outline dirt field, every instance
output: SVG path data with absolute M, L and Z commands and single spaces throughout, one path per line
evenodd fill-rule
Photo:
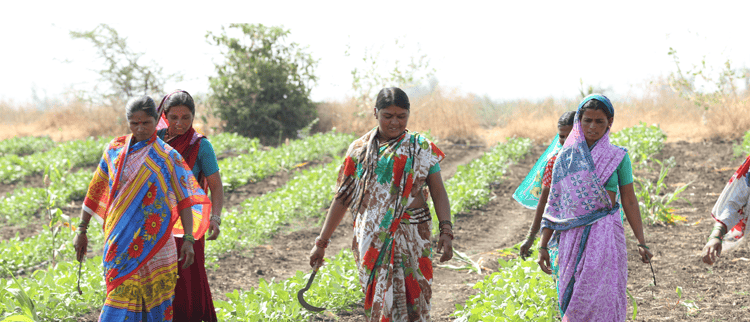
M 676 158 L 677 165 L 666 179 L 670 190 L 687 182 L 693 182 L 684 195 L 691 203 L 681 201 L 675 204 L 679 214 L 687 218 L 686 222 L 671 226 L 645 226 L 646 240 L 654 253 L 653 265 L 656 273 L 657 286 L 653 286 L 651 270 L 639 261 L 632 233 L 627 225 L 629 271 L 628 290 L 638 303 L 637 321 L 750 321 L 750 285 L 744 282 L 748 271 L 750 252 L 744 245 L 734 252 L 724 254 L 718 264 L 711 267 L 701 263 L 699 255 L 713 223 L 709 213 L 728 178 L 743 160 L 732 156 L 732 142 L 715 140 L 699 143 L 676 142 L 668 143 L 657 159 Z M 482 259 L 488 275 L 497 268 L 498 249 L 506 248 L 522 240 L 533 216 L 533 211 L 522 208 L 510 196 L 545 147 L 536 145 L 529 156 L 509 168 L 505 179 L 493 185 L 494 198 L 484 207 L 465 214 L 454 214 L 456 240 L 454 244 L 455 249 L 469 254 L 476 260 Z M 247 289 L 257 286 L 260 278 L 277 280 L 290 277 L 296 270 L 308 270 L 307 257 L 314 239 L 319 232 L 321 223 L 297 222 L 287 226 L 265 244 L 243 252 L 233 252 L 221 258 L 216 267 L 207 269 L 215 299 L 226 299 L 223 294 L 235 289 Z M 476 292 L 469 286 L 484 276 L 475 274 L 435 267 L 432 304 L 433 321 L 453 321 L 451 316 L 456 304 L 463 303 Z M 443 148 L 448 156 L 443 164 L 443 174 L 446 179 L 454 173 L 457 166 L 478 157 L 486 149 L 449 146 Z M 228 195 L 230 207 L 248 196 L 274 189 L 289 179 L 284 173 L 242 188 Z M 328 254 L 337 254 L 342 248 L 350 247 L 352 238 L 351 219 L 347 216 L 334 235 Z M 317 320 L 360 321 L 364 315 L 361 304 L 354 307 L 352 312 L 336 312 L 334 317 L 322 317 Z M 97 313 L 93 312 L 80 321 L 95 321 Z M 654 176 L 642 171 L 636 171 L 636 176 Z M 632 316 L 632 304 L 629 304 L 628 321 Z M 676 292 L 677 287 L 682 287 L 682 299 Z M 243 194 L 241 198 L 232 194 Z

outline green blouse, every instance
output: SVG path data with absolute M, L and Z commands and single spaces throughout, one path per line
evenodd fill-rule
M 617 168 L 613 173 L 605 185 L 605 189 L 609 191 L 616 192 L 618 191 L 618 186 L 624 186 L 633 183 L 633 179 L 632 166 L 630 158 L 628 153 L 626 153 L 621 162 Z

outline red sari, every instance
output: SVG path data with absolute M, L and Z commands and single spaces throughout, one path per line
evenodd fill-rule
M 215 322 L 217 318 L 214 306 L 205 268 L 205 238 L 197 239 L 193 247 L 195 255 L 193 264 L 186 269 L 178 268 L 178 278 L 175 289 L 175 296 L 173 301 L 174 313 L 174 321 L 204 321 Z M 196 131 L 191 127 L 187 132 L 181 135 L 165 140 L 170 145 L 183 156 L 187 165 L 192 169 L 197 161 L 201 142 L 204 136 Z M 204 191 L 208 192 L 208 183 L 202 171 L 196 179 Z M 183 241 L 182 235 L 175 230 L 175 242 L 178 250 L 182 247 Z M 210 216 L 210 204 L 204 212 L 204 216 Z M 166 130 L 158 133 L 166 135 Z M 167 122 L 163 115 L 161 120 Z

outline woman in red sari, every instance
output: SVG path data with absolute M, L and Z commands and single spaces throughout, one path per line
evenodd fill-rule
M 197 239 L 194 245 L 195 257 L 195 264 L 186 269 L 179 269 L 179 278 L 176 285 L 174 302 L 175 312 L 175 321 L 217 321 L 205 268 L 205 240 L 215 240 L 220 232 L 219 226 L 221 222 L 220 214 L 223 207 L 223 187 L 215 153 L 209 140 L 203 135 L 197 132 L 192 126 L 195 113 L 195 103 L 189 92 L 178 90 L 164 97 L 159 107 L 161 118 L 157 128 L 157 135 L 174 148 L 182 155 L 202 188 L 207 194 L 210 189 L 211 205 L 205 209 L 204 216 L 210 216 L 209 236 L 205 239 Z M 175 240 L 178 249 L 183 243 L 183 239 L 176 233 Z

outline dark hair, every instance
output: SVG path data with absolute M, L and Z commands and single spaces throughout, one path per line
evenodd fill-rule
M 580 109 L 579 121 L 582 118 L 583 114 L 586 110 L 599 110 L 603 111 L 608 119 L 613 117 L 614 116 L 610 111 L 606 104 L 596 99 L 591 99 L 585 103 Z
M 188 92 L 179 90 L 168 95 L 164 98 L 166 99 L 163 103 L 163 108 L 165 117 L 167 115 L 171 107 L 178 106 L 182 105 L 187 107 L 190 111 L 193 116 L 195 116 L 195 105 L 194 101 L 192 97 Z
M 126 106 L 126 117 L 129 121 L 135 112 L 141 111 L 145 112 L 147 115 L 151 116 L 156 120 L 160 119 L 159 118 L 154 100 L 150 97 L 146 95 L 139 97 L 135 97 L 129 100 Z
M 410 104 L 409 99 L 406 93 L 401 89 L 397 87 L 390 87 L 381 89 L 377 96 L 375 107 L 378 111 L 393 105 L 397 106 L 404 109 L 409 110 L 410 108 Z
M 574 124 L 574 120 L 576 112 L 574 111 L 568 111 L 564 113 L 563 113 L 558 122 L 558 127 L 571 126 Z

